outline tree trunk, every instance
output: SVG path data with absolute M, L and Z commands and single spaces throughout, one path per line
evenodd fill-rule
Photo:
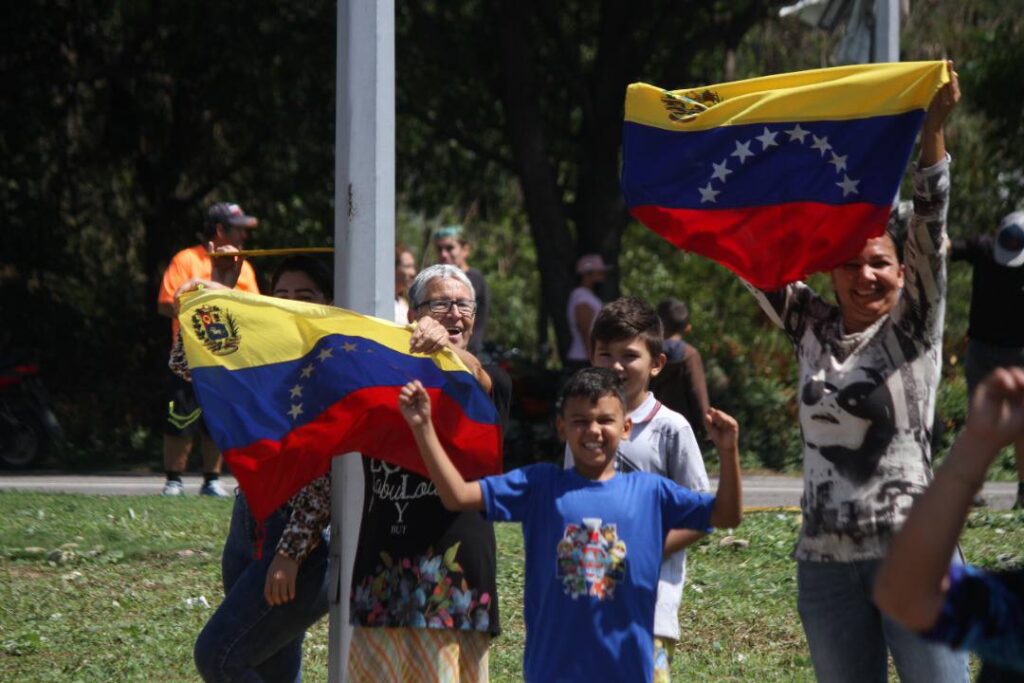
M 563 358 L 570 343 L 570 334 L 565 312 L 569 294 L 574 286 L 573 267 L 576 255 L 555 173 L 548 155 L 540 104 L 533 72 L 534 66 L 526 31 L 527 5 L 519 0 L 503 0 L 499 9 L 501 62 L 504 78 L 504 104 L 507 129 L 536 252 L 541 281 L 541 293 L 554 326 L 560 354 Z

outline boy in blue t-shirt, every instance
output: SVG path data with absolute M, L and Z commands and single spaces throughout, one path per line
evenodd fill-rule
M 663 547 L 668 530 L 682 528 L 709 531 L 711 527 L 736 527 L 742 515 L 736 420 L 712 408 L 706 425 L 722 456 L 717 496 L 695 493 L 657 475 L 641 472 L 618 474 L 613 465 L 618 444 L 630 431 L 621 384 L 612 370 L 589 367 L 574 374 L 562 389 L 556 426 L 574 455 L 574 468 L 563 469 L 546 462 L 475 482 L 466 482 L 442 448 L 431 422 L 430 398 L 418 380 L 403 387 L 398 404 L 409 425 L 443 504 L 450 510 L 482 510 L 490 520 L 522 522 L 526 558 L 524 612 L 527 633 L 524 654 L 524 676 L 527 681 L 605 680 L 651 681 L 653 673 L 653 630 L 655 602 Z
M 637 297 L 622 297 L 605 305 L 594 320 L 590 336 L 591 365 L 612 370 L 622 381 L 626 415 L 632 423 L 627 444 L 617 451 L 615 467 L 620 472 L 642 471 L 660 475 L 691 491 L 702 493 L 711 489 L 695 431 L 698 425 L 691 426 L 687 418 L 662 404 L 651 390 L 651 384 L 666 366 L 661 319 L 650 305 Z M 681 636 L 679 612 L 686 574 L 686 548 L 699 540 L 705 534 L 689 529 L 673 530 L 666 539 L 655 606 L 654 633 L 654 683 L 669 683 L 674 649 Z M 572 467 L 574 458 L 567 446 L 564 458 L 565 467 Z M 699 417 L 702 427 L 707 407 Z

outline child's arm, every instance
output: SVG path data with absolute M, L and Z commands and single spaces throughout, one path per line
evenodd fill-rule
M 678 431 L 678 440 L 673 443 L 676 457 L 668 459 L 667 467 L 669 476 L 678 484 L 693 491 L 703 492 L 709 489 L 708 478 L 701 453 L 692 428 Z M 663 547 L 663 558 L 667 558 L 695 543 L 708 534 L 704 532 L 691 529 L 672 529 L 667 533 Z M 696 350 L 689 345 L 686 350 L 688 355 Z
M 451 510 L 483 510 L 484 506 L 481 488 L 479 482 L 467 482 L 454 466 L 438 439 L 431 420 L 431 412 L 430 399 L 421 383 L 417 379 L 402 388 L 399 398 L 399 408 L 410 427 L 430 476 L 446 509 Z
M 734 528 L 742 522 L 742 489 L 740 473 L 738 446 L 738 424 L 734 418 L 722 411 L 710 407 L 705 418 L 708 434 L 718 450 L 720 461 L 720 476 L 715 501 L 710 517 L 710 524 L 716 528 Z
M 966 425 L 928 489 L 914 504 L 906 523 L 890 544 L 888 554 L 878 574 L 874 589 L 874 600 L 882 611 L 911 630 L 922 631 L 929 629 L 938 619 L 944 600 L 944 581 L 973 497 L 984 482 L 986 471 L 1003 447 L 1024 437 L 1024 368 L 996 369 L 979 385 L 972 400 Z
M 675 553 L 688 547 L 708 534 L 702 532 L 686 529 L 672 529 L 667 533 L 663 548 L 663 558 L 667 558 Z

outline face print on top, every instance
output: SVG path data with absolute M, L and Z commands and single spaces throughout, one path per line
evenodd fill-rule
M 824 380 L 824 371 L 815 374 L 802 386 L 800 410 L 805 442 L 808 447 L 818 450 L 823 457 L 834 465 L 841 475 L 857 483 L 863 483 L 875 472 L 879 462 L 895 435 L 893 399 L 882 375 L 872 368 L 857 367 L 842 379 L 846 380 L 841 387 Z

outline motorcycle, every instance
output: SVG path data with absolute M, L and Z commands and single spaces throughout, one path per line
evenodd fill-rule
M 0 361 L 0 467 L 23 469 L 39 464 L 47 454 L 52 444 L 63 440 L 63 431 L 51 407 L 48 395 L 39 375 L 39 366 L 32 362 L 8 358 Z

